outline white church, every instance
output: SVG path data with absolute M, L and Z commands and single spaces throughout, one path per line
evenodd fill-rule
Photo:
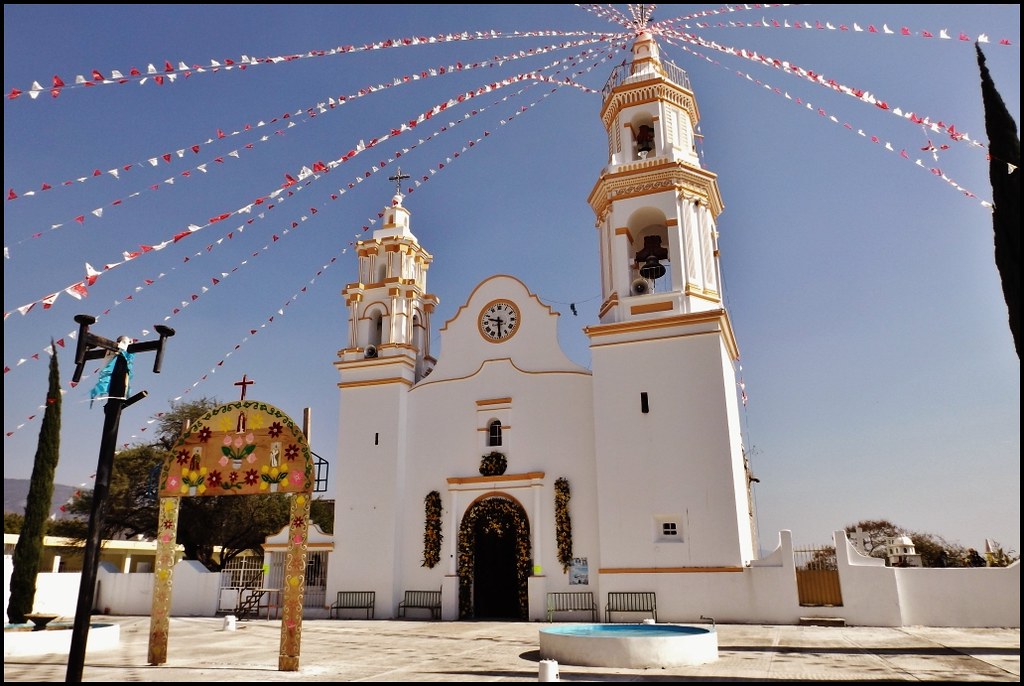
M 374 618 L 545 620 L 549 593 L 589 590 L 602 620 L 609 592 L 655 593 L 658 621 L 796 622 L 811 611 L 798 593 L 790 532 L 764 542 L 774 552 L 761 560 L 740 426 L 736 363 L 739 352 L 722 298 L 716 222 L 723 208 L 715 174 L 701 167 L 693 139 L 700 115 L 685 72 L 661 58 L 654 37 L 643 31 L 634 42 L 631 61 L 612 72 L 600 113 L 608 137 L 608 160 L 589 197 L 596 219 L 602 301 L 597 321 L 586 327 L 592 362 L 590 371 L 570 361 L 558 346 L 556 313 L 515 277 L 497 274 L 476 285 L 453 318 L 440 327 L 443 354 L 435 358 L 429 348 L 437 297 L 429 293 L 427 276 L 434 257 L 417 239 L 401 193 L 396 194 L 371 238 L 357 243 L 359 273 L 343 291 L 348 313 L 348 340 L 333 363 L 339 372 L 340 406 L 333 545 L 327 572 L 327 603 L 339 592 L 375 592 Z M 837 617 L 854 624 L 1019 626 L 1019 564 L 1007 570 L 886 569 L 882 560 L 863 557 L 836 531 L 841 598 L 814 607 L 814 616 Z M 399 607 L 410 590 L 440 592 L 440 608 Z M 948 618 L 929 597 L 948 599 L 958 593 L 971 599 L 971 611 L 953 607 Z M 958 572 L 1004 572 L 976 582 Z M 586 611 L 559 619 L 592 619 Z

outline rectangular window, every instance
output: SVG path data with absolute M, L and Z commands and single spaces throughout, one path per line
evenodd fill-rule
M 654 517 L 654 543 L 683 543 L 682 516 L 678 515 L 658 515 Z

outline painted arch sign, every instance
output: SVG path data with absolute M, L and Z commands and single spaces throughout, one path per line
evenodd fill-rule
M 149 645 L 149 664 L 156 665 L 166 663 L 173 569 L 178 515 L 181 497 L 238 496 L 278 493 L 290 496 L 289 543 L 285 561 L 279 671 L 297 671 L 299 664 L 308 531 L 314 478 L 314 466 L 306 437 L 298 425 L 284 412 L 264 402 L 243 400 L 219 405 L 195 421 L 177 441 L 163 466 L 160 479 L 157 552 Z

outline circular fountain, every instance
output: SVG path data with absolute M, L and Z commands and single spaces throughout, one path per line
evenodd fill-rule
M 718 640 L 716 629 L 678 625 L 645 623 L 641 624 L 577 624 L 540 629 L 540 655 L 542 659 L 550 659 L 562 664 L 581 666 L 612 667 L 637 669 L 678 667 L 704 664 L 718 660 Z
M 17 624 L 4 624 L 4 658 L 39 655 L 69 653 L 73 634 L 73 621 L 55 621 L 57 615 L 25 615 L 31 623 Z M 118 648 L 120 644 L 120 625 L 115 623 L 91 623 L 87 649 L 87 653 Z

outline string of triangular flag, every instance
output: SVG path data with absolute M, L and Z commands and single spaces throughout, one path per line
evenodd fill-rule
M 601 51 L 592 49 L 588 49 L 579 55 L 563 58 L 541 68 L 543 71 L 568 62 L 570 67 L 575 67 L 580 60 L 586 59 L 590 56 Z M 202 293 L 207 292 L 209 287 L 203 286 L 199 293 L 193 293 L 189 299 L 182 300 L 179 307 L 175 307 L 170 315 L 164 318 L 164 322 L 168 320 L 190 304 L 198 299 Z M 467 113 L 465 118 L 475 116 L 498 103 L 507 101 L 511 97 L 522 93 L 527 89 L 523 88 L 510 96 L 504 97 L 489 105 Z M 144 286 L 137 286 L 133 294 L 126 296 L 120 301 L 114 301 L 114 307 L 118 306 L 123 301 L 131 301 L 143 288 L 155 284 L 155 279 L 144 279 Z M 242 233 L 245 225 L 239 225 L 233 232 L 229 232 L 213 243 L 207 246 L 205 253 L 212 251 L 215 245 L 219 245 L 226 239 L 230 240 L 235 232 Z M 578 76 L 588 73 L 611 57 L 611 55 L 605 55 L 592 64 L 575 72 L 571 76 Z M 557 72 L 554 76 L 548 77 L 537 74 L 532 75 L 539 80 L 549 80 L 555 82 L 557 86 L 572 85 L 582 88 L 587 91 L 597 93 L 591 89 L 587 89 L 577 84 L 568 84 L 563 81 L 554 80 L 562 72 Z M 418 143 L 395 152 L 395 157 L 379 163 L 381 169 L 389 163 L 416 148 Z M 419 144 L 423 143 L 461 123 L 462 118 L 431 134 L 425 139 L 421 139 Z M 240 266 L 244 266 L 246 262 L 241 265 L 235 267 L 229 272 L 220 272 L 220 280 L 215 276 L 210 278 L 211 285 L 217 285 L 225 278 L 238 270 Z M 377 166 L 373 166 L 370 171 L 356 177 L 355 181 L 349 184 L 349 189 L 354 188 L 355 183 L 360 183 L 364 178 L 368 178 L 379 170 Z M 317 214 L 317 208 L 310 207 L 310 215 L 304 215 L 291 223 L 291 229 L 297 228 L 300 222 L 306 221 L 310 216 Z M 37 353 L 27 358 L 21 358 L 15 366 L 19 366 L 29 359 L 39 359 L 39 354 Z M 334 200 L 345 193 L 345 189 L 339 189 L 338 194 L 332 194 L 331 199 Z M 532 107 L 540 101 L 536 101 L 522 108 L 521 111 L 525 111 L 526 107 Z M 437 167 L 437 171 L 443 170 L 446 163 L 442 162 Z M 272 237 L 271 245 L 280 238 L 275 233 Z M 198 251 L 192 257 L 198 257 L 203 255 L 205 251 Z M 290 231 L 286 228 L 282 231 L 282 235 L 286 235 Z M 11 370 L 10 366 L 5 366 L 5 374 Z M 460 152 L 454 152 L 454 158 L 459 158 Z M 257 218 L 262 219 L 266 214 L 260 213 Z M 157 277 L 157 281 L 166 275 L 162 273 Z M 299 176 L 304 179 L 308 177 L 301 172 Z M 251 218 L 245 224 L 250 224 L 255 220 Z M 453 158 L 446 158 L 446 162 L 450 163 Z M 184 262 L 189 262 L 190 257 L 186 256 Z M 465 153 L 467 148 L 463 147 L 461 153 Z M 468 147 L 473 147 L 474 142 L 470 142 Z M 281 197 L 279 204 L 287 198 Z M 376 220 L 370 220 L 370 225 L 374 224 Z M 109 308 L 102 313 L 109 314 Z M 384 213 L 379 213 L 377 217 L 382 217 Z M 274 205 L 270 205 L 268 209 L 273 209 Z M 300 189 L 304 186 L 298 186 L 296 190 Z M 253 253 L 254 258 L 259 253 Z M 94 271 L 87 265 L 88 270 Z M 369 228 L 364 226 L 364 231 Z M 69 336 L 73 338 L 73 332 Z M 268 246 L 264 246 L 265 251 Z
M 887 101 L 881 100 L 868 91 L 841 84 L 820 74 L 778 59 L 754 52 L 725 46 L 696 37 L 692 37 L 672 31 L 667 31 L 662 34 L 666 39 L 675 38 L 706 48 L 759 63 L 786 73 L 797 76 L 816 84 L 872 105 L 881 110 L 890 112 L 904 120 L 916 125 L 923 126 L 938 134 L 948 135 L 951 140 L 965 143 L 981 149 L 986 149 L 985 144 L 971 139 L 967 133 L 957 130 L 955 123 L 946 124 L 943 120 L 934 120 L 928 116 L 923 117 L 912 112 L 906 112 L 898 106 L 891 106 Z
M 35 79 L 30 86 L 23 88 L 13 88 L 4 96 L 9 100 L 15 100 L 26 94 L 32 101 L 38 99 L 41 94 L 48 93 L 55 99 L 66 90 L 83 89 L 106 85 L 122 85 L 130 83 L 144 84 L 151 81 L 157 85 L 173 84 L 180 77 L 186 79 L 198 74 L 208 74 L 234 70 L 244 70 L 261 65 L 283 64 L 306 59 L 329 57 L 369 51 L 432 44 L 480 40 L 588 36 L 595 37 L 603 35 L 590 31 L 525 31 L 502 32 L 491 30 L 442 34 L 435 36 L 417 36 L 393 38 L 357 46 L 345 45 L 329 49 L 313 50 L 304 53 L 261 58 L 243 55 L 236 59 L 210 60 L 204 64 L 187 65 L 184 61 L 163 60 L 163 67 L 158 67 L 150 62 L 144 71 L 134 67 L 127 70 L 111 70 L 108 77 L 97 69 L 89 69 L 90 77 L 78 74 L 69 85 L 58 75 L 54 75 L 48 88 Z
M 399 77 L 395 77 L 392 81 L 362 88 L 354 93 L 330 98 L 325 102 L 266 120 L 261 120 L 255 125 L 246 124 L 241 130 L 234 131 L 229 134 L 218 128 L 217 139 L 226 138 L 281 122 L 286 123 L 285 128 L 276 130 L 273 135 L 282 136 L 285 131 L 341 106 L 380 91 L 421 80 L 469 70 L 495 66 L 516 60 L 545 54 L 552 51 L 574 48 L 599 42 L 596 38 L 538 47 L 527 51 L 519 51 L 479 62 L 442 65 Z M 169 164 L 174 160 L 184 158 L 189 151 L 198 155 L 203 147 L 217 140 L 210 137 L 204 144 L 195 143 L 188 147 L 147 159 L 145 163 L 126 164 L 105 173 L 120 180 L 120 171 L 159 165 L 160 159 Z M 240 158 L 241 150 L 252 150 L 255 144 L 270 141 L 270 136 L 264 135 L 224 155 L 219 155 L 204 163 L 180 173 L 181 178 L 192 178 L 198 172 L 204 174 L 222 164 L 229 158 Z M 87 219 L 104 217 L 104 208 L 100 207 L 80 214 L 67 222 L 52 224 L 48 231 L 55 231 L 67 225 L 83 225 Z M 125 200 L 139 197 L 146 191 L 155 192 L 163 185 L 173 185 L 177 177 L 170 177 L 161 183 L 152 184 L 144 191 L 137 191 L 124 198 L 116 199 L 108 206 L 112 208 L 121 206 Z M 34 190 L 20 195 L 10 188 L 7 197 L 8 201 L 37 194 Z M 42 237 L 47 232 L 37 231 L 28 237 L 13 244 L 19 245 L 29 240 Z M 105 175 L 97 169 L 89 176 L 79 177 L 79 183 Z M 4 246 L 5 259 L 10 259 L 10 246 Z M 53 189 L 53 184 L 43 183 L 43 190 Z M 65 181 L 62 186 L 71 185 L 74 181 Z
M 866 133 L 862 128 L 855 128 L 848 122 L 842 122 L 836 117 L 821 107 L 816 107 L 811 103 L 801 98 L 792 96 L 787 92 L 755 78 L 744 72 L 733 72 L 739 77 L 786 99 L 805 109 L 813 112 L 833 123 L 840 125 L 844 128 L 873 143 L 881 146 L 884 150 L 897 154 L 902 159 L 911 161 L 911 157 L 905 147 L 897 151 L 890 141 L 884 141 L 878 136 Z M 921 159 L 916 159 L 912 162 L 918 167 L 927 171 L 933 176 L 942 180 L 968 198 L 977 199 L 982 207 L 989 209 L 993 206 L 991 202 L 979 198 L 975 193 L 964 187 L 949 177 L 938 167 L 926 165 Z M 711 63 L 733 71 L 729 68 L 715 60 L 694 51 L 687 46 L 674 44 L 688 52 Z M 923 149 L 931 151 L 936 149 L 930 145 Z
M 979 34 L 976 39 L 962 31 L 950 31 L 945 28 L 936 31 L 927 29 L 915 30 L 902 26 L 897 29 L 891 29 L 887 23 L 880 23 L 880 29 L 876 23 L 869 23 L 864 26 L 857 22 L 839 23 L 818 20 L 810 21 L 768 19 L 764 18 L 747 22 L 739 21 L 731 21 L 680 23 L 698 15 L 687 17 L 664 20 L 651 25 L 651 29 L 660 29 L 675 25 L 688 30 L 737 28 L 757 28 L 807 30 L 821 30 L 907 37 L 944 40 L 957 40 L 963 42 L 991 43 L 991 38 L 985 33 Z M 997 45 L 1010 46 L 1014 43 L 1005 37 L 997 40 Z M 700 14 L 700 16 L 712 16 L 721 14 L 724 10 L 711 10 Z M 747 5 L 746 9 L 753 9 Z
M 287 173 L 282 187 L 244 206 L 208 219 L 203 225 L 191 224 L 184 230 L 158 244 L 139 246 L 139 250 L 123 251 L 121 261 L 105 264 L 102 271 L 96 271 L 86 264 L 87 278 L 56 291 L 48 295 L 4 313 L 5 321 L 14 311 L 24 316 L 41 303 L 43 310 L 50 309 L 61 294 L 66 293 L 80 299 L 88 294 L 88 287 L 93 285 L 98 277 L 147 253 L 161 250 L 195 233 L 238 214 L 249 213 L 256 207 L 280 195 L 282 191 L 295 185 L 298 179 Z M 372 139 L 367 143 L 363 141 L 336 160 L 328 163 L 318 162 L 313 165 L 321 165 L 323 170 L 343 164 L 364 151 L 416 127 L 423 122 L 455 105 L 516 83 L 534 78 L 530 73 L 523 73 L 484 84 L 473 91 L 468 91 L 424 111 L 417 117 Z

